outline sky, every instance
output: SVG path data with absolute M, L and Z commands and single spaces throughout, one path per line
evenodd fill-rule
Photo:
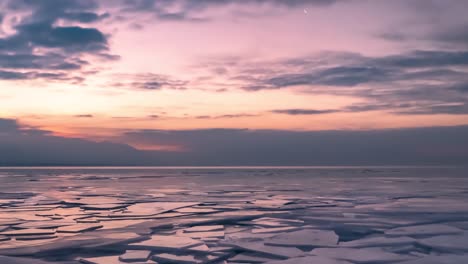
M 468 163 L 468 95 L 468 6 L 464 1 L 450 0 L 123 0 L 0 0 L 0 152 L 0 165 L 19 164 L 139 164 L 230 165 L 413 164 Z

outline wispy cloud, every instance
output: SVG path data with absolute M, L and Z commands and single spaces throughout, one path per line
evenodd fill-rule
M 254 9 L 256 5 L 268 5 L 287 8 L 302 6 L 330 6 L 339 0 L 244 0 L 240 1 L 230 0 L 168 0 L 164 1 L 150 0 L 125 0 L 123 3 L 124 7 L 121 11 L 128 12 L 136 12 L 153 13 L 157 19 L 164 21 L 179 21 L 198 22 L 209 21 L 211 17 L 200 16 L 199 13 L 207 9 L 225 6 L 240 5 L 252 5 Z
M 236 118 L 251 117 L 255 117 L 259 115 L 257 114 L 247 114 L 243 113 L 241 114 L 233 114 L 217 115 L 213 116 L 207 115 L 196 116 L 193 118 L 198 119 L 229 119 Z M 189 118 L 191 118 L 190 116 Z
M 171 89 L 178 90 L 185 90 L 187 85 L 188 85 L 188 81 L 180 80 L 170 76 L 158 74 L 150 73 L 143 73 L 139 74 L 116 74 L 113 79 L 116 79 L 117 81 L 113 80 L 109 85 L 113 87 L 132 89 L 149 90 Z
M 270 112 L 278 114 L 283 114 L 295 116 L 296 115 L 319 115 L 337 113 L 358 113 L 374 111 L 382 111 L 399 115 L 430 115 L 439 114 L 462 115 L 468 114 L 468 103 L 447 103 L 443 104 L 425 103 L 376 103 L 370 102 L 368 103 L 363 103 L 355 104 L 339 109 L 327 109 L 323 110 L 309 109 L 281 109 L 271 110 Z
M 234 87 L 249 91 L 284 89 L 295 89 L 299 87 L 301 92 L 316 94 L 326 94 L 359 97 L 368 101 L 368 106 L 360 106 L 360 111 L 367 108 L 372 109 L 379 105 L 379 109 L 400 114 L 467 114 L 464 104 L 468 103 L 468 97 L 465 91 L 465 85 L 467 81 L 468 51 L 420 50 L 398 54 L 378 57 L 370 57 L 359 54 L 341 53 L 321 53 L 312 56 L 300 58 L 288 58 L 275 61 L 261 61 L 251 62 L 240 59 L 233 63 L 222 58 L 217 62 L 203 66 L 212 69 L 223 65 L 224 72 Z M 358 108 L 354 106 L 348 109 L 334 110 L 320 110 L 298 109 L 274 110 L 275 113 L 304 114 L 316 114 L 331 113 L 335 111 L 348 112 L 357 112 Z M 408 109 L 401 111 L 402 106 Z
M 79 114 L 81 115 L 76 115 L 73 117 L 82 118 L 92 118 L 95 116 L 91 114 Z
M 328 110 L 324 110 L 308 109 L 280 109 L 276 110 L 273 110 L 270 112 L 279 114 L 296 115 L 318 115 L 323 114 L 336 113 L 341 111 L 339 110 L 331 110 L 333 109 Z

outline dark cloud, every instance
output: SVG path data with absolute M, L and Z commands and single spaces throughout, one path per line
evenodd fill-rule
M 15 119 L 1 119 L 0 117 L 0 133 L 4 133 L 15 132 L 19 130 L 19 127 Z
M 418 50 L 405 54 L 381 57 L 379 58 L 367 58 L 367 63 L 373 65 L 384 67 L 386 66 L 390 67 L 413 68 L 435 67 L 452 66 L 464 66 L 468 65 L 468 51 L 430 51 Z
M 309 73 L 297 74 L 287 74 L 274 77 L 265 81 L 267 87 L 281 88 L 300 85 L 319 85 L 342 86 L 353 86 L 368 82 L 385 80 L 391 72 L 372 67 L 334 67 Z M 256 89 L 254 85 L 254 90 Z
M 414 115 L 422 115 L 443 114 L 460 115 L 464 115 L 468 114 L 468 103 L 459 103 L 459 104 L 437 105 L 433 105 L 416 107 L 412 109 L 399 111 L 396 111 L 397 114 Z
M 355 104 L 347 107 L 342 110 L 342 112 L 350 112 L 357 113 L 362 112 L 375 111 L 392 109 L 395 106 L 391 104 L 377 104 L 367 103 L 369 104 L 363 103 L 359 103 L 361 104 Z
M 246 60 L 240 59 L 221 58 L 219 62 L 213 61 L 204 67 L 208 70 L 223 66 L 225 76 L 231 80 L 233 86 L 249 91 L 255 91 L 267 89 L 276 89 L 295 88 L 303 93 L 324 94 L 359 97 L 369 101 L 362 106 L 329 111 L 354 112 L 369 111 L 365 109 L 383 110 L 396 113 L 432 114 L 466 114 L 464 107 L 456 106 L 445 107 L 448 105 L 457 105 L 468 103 L 468 96 L 466 92 L 466 83 L 468 83 L 468 51 L 417 50 L 400 54 L 377 57 L 372 57 L 349 53 L 323 53 L 307 57 L 297 58 L 289 58 L 281 60 L 250 63 Z M 287 111 L 292 109 L 285 109 L 283 114 L 323 114 L 310 109 L 295 109 L 304 111 Z
M 221 115 L 213 116 L 207 115 L 197 116 L 194 118 L 199 119 L 228 119 L 235 118 L 250 117 L 254 117 L 259 115 L 251 114 L 224 114 L 226 115 Z
M 50 53 L 45 56 L 30 54 L 0 54 L 0 66 L 4 68 L 15 69 L 23 69 L 60 70 L 77 70 L 87 63 L 80 60 L 71 60 L 60 54 L 54 53 Z
M 468 160 L 468 127 L 435 127 L 426 128 L 362 131 L 295 131 L 273 130 L 219 129 L 187 130 L 172 131 L 162 130 L 145 130 L 130 132 L 124 135 L 124 139 L 128 142 L 151 145 L 172 145 L 186 150 L 185 152 L 169 153 L 161 156 L 161 160 L 173 165 L 286 165 L 348 165 L 379 164 L 383 165 L 396 164 L 447 164 L 454 163 L 465 164 Z
M 83 23 L 90 22 L 94 22 L 103 15 L 92 12 L 98 8 L 98 1 L 94 0 L 43 0 L 39 1 L 33 0 L 10 0 L 7 2 L 7 6 L 10 10 L 17 11 L 28 11 L 33 10 L 33 15 L 27 19 L 29 20 L 36 21 L 55 21 L 59 19 L 62 19 L 74 21 L 78 21 Z
M 110 83 L 111 86 L 116 87 L 121 87 L 130 89 L 153 90 L 168 89 L 181 90 L 185 90 L 188 83 L 187 81 L 179 80 L 169 76 L 150 73 L 144 73 L 140 74 L 119 74 L 114 77 L 121 81 Z
M 107 142 L 94 142 L 86 140 L 74 138 L 65 138 L 51 135 L 48 131 L 21 127 L 15 120 L 9 119 L 0 119 L 0 149 L 2 153 L 0 156 L 0 165 L 95 165 L 138 165 L 152 163 L 157 164 L 158 160 L 144 152 L 139 151 L 127 145 Z
M 106 35 L 96 28 L 79 25 L 60 26 L 56 23 L 61 20 L 66 20 L 70 22 L 85 23 L 96 22 L 109 16 L 107 13 L 99 14 L 94 12 L 98 7 L 98 3 L 93 0 L 69 0 L 65 1 L 57 0 L 43 0 L 39 1 L 29 0 L 11 0 L 3 2 L 4 8 L 10 12 L 20 12 L 21 16 L 9 25 L 15 29 L 15 33 L 0 38 L 0 70 L 16 71 L 18 78 L 11 78 L 12 74 L 1 74 L 9 80 L 20 79 L 31 79 L 35 77 L 45 79 L 49 76 L 53 79 L 68 80 L 77 80 L 71 76 L 58 78 L 59 75 L 67 75 L 66 71 L 73 71 L 86 75 L 79 71 L 88 63 L 81 58 L 84 53 L 91 54 L 102 58 L 111 57 L 108 53 L 108 40 Z M 58 70 L 53 74 L 40 72 L 44 70 Z M 26 74 L 20 70 L 33 70 Z
M 392 103 L 361 103 L 357 104 L 354 104 L 349 106 L 342 109 L 342 112 L 349 112 L 356 113 L 360 112 L 377 111 L 383 110 L 386 111 L 395 111 L 399 109 L 409 109 L 414 106 L 412 105 L 414 104 L 406 103 L 402 103 L 398 104 Z
M 17 135 L 24 135 L 28 136 L 33 135 L 46 135 L 50 133 L 49 131 L 42 130 L 25 126 L 21 126 L 15 119 L 8 119 L 0 118 L 0 136 Z
M 20 80 L 29 79 L 27 74 L 26 74 L 19 72 L 6 71 L 0 70 L 0 80 Z
M 159 20 L 168 21 L 179 21 L 198 22 L 202 22 L 209 21 L 209 19 L 208 18 L 204 18 L 192 17 L 188 14 L 184 12 L 170 13 L 158 12 L 157 16 Z
M 314 60 L 298 59 L 290 59 L 276 63 L 270 64 L 270 67 L 277 67 L 281 69 L 287 66 L 293 67 L 290 71 L 299 71 L 299 73 L 291 74 L 276 70 L 262 69 L 262 73 L 256 70 L 256 74 L 261 76 L 257 77 L 250 75 L 238 75 L 233 78 L 251 83 L 243 87 L 247 90 L 276 89 L 302 85 L 317 85 L 345 87 L 350 87 L 362 84 L 375 83 L 389 83 L 401 81 L 418 80 L 433 80 L 436 78 L 465 77 L 467 72 L 463 70 L 453 70 L 452 67 L 459 67 L 468 66 L 468 52 L 434 51 L 415 51 L 409 53 L 380 57 L 373 57 L 355 56 L 354 60 L 344 62 L 343 65 L 328 67 L 326 65 L 317 65 L 318 58 Z M 248 69 L 236 69 L 240 71 L 252 73 L 249 67 L 255 67 L 248 65 L 243 65 Z M 328 57 L 323 60 L 330 64 L 341 63 L 333 58 L 327 62 Z M 345 53 L 342 55 L 349 58 L 349 54 Z
M 60 27 L 41 22 L 41 23 L 25 24 L 17 26 L 19 34 L 10 38 L 18 38 L 18 41 L 28 41 L 23 45 L 32 45 L 40 47 L 53 48 L 59 48 L 68 52 L 91 52 L 107 50 L 107 40 L 103 33 L 94 28 L 85 28 L 77 26 L 69 27 Z
M 358 91 L 353 95 L 362 97 L 367 99 L 370 105 L 387 105 L 387 111 L 393 112 L 399 114 L 467 114 L 466 108 L 458 106 L 468 103 L 468 95 L 462 92 L 463 84 L 449 85 L 442 83 L 436 85 L 426 84 L 403 84 L 399 86 L 396 84 L 394 88 L 376 88 Z
M 173 152 L 167 151 L 139 151 L 127 145 L 107 142 L 96 142 L 80 139 L 54 136 L 47 131 L 21 126 L 13 119 L 0 119 L 0 165 L 158 165 L 395 165 L 413 165 L 466 164 L 468 160 L 468 126 L 360 131 L 297 131 L 275 130 L 220 129 L 184 130 L 139 130 L 128 132 L 113 140 L 134 144 L 152 146 L 160 145 L 181 147 L 182 151 Z
M 68 73 L 60 72 L 36 72 L 32 71 L 24 72 L 12 71 L 8 71 L 0 70 L 0 80 L 18 81 L 27 80 L 32 80 L 41 79 L 49 81 L 65 81 L 73 83 L 80 83 L 85 79 L 81 78 L 83 77 L 70 75 Z
M 68 12 L 70 13 L 66 13 L 65 19 L 72 21 L 75 21 L 83 23 L 89 23 L 96 22 L 103 19 L 110 17 L 110 13 L 99 14 L 91 12 Z
M 296 115 L 316 115 L 333 113 L 340 112 L 340 110 L 331 110 L 333 109 L 325 110 L 305 109 L 281 109 L 277 110 L 273 110 L 270 112 L 279 114 Z
M 295 115 L 319 115 L 333 113 L 354 113 L 374 111 L 396 111 L 399 109 L 405 109 L 400 111 L 405 111 L 411 112 L 408 110 L 416 106 L 412 104 L 406 104 L 378 103 L 374 103 L 371 102 L 367 103 L 363 103 L 355 104 L 339 109 L 327 109 L 323 110 L 311 109 L 283 109 L 273 110 L 269 112 L 280 114 Z
M 13 11 L 20 10 L 32 12 L 29 16 L 24 17 L 14 26 L 16 33 L 0 40 L 0 46 L 11 51 L 26 50 L 31 50 L 37 47 L 59 48 L 71 52 L 80 52 L 87 51 L 91 52 L 107 49 L 107 39 L 97 28 L 86 28 L 78 26 L 70 26 L 66 27 L 54 25 L 60 19 L 68 19 L 81 22 L 85 20 L 96 21 L 90 17 L 96 16 L 98 18 L 102 16 L 88 12 L 98 7 L 97 2 L 89 0 L 78 1 L 76 0 L 63 1 L 59 0 L 44 0 L 40 1 L 26 0 L 13 0 L 8 2 L 8 7 Z
M 462 115 L 468 114 L 468 103 L 448 104 L 418 103 L 374 103 L 370 102 L 368 103 L 363 103 L 355 104 L 339 109 L 318 110 L 312 109 L 286 109 L 272 110 L 271 113 L 291 115 L 320 115 L 332 113 L 357 113 L 373 111 L 383 111 L 400 115 L 430 115 L 439 114 Z
M 82 118 L 91 118 L 95 117 L 91 114 L 79 114 L 81 115 L 76 115 L 73 117 Z
M 450 89 L 463 93 L 468 93 L 468 83 L 462 83 L 464 84 L 459 84 L 452 87 L 450 87 Z

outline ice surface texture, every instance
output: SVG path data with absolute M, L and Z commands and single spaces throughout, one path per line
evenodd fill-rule
M 453 168 L 303 168 L 181 169 L 0 169 L 0 264 L 88 263 L 95 264 L 132 263 L 194 263 L 343 264 L 465 264 L 468 260 L 468 170 Z

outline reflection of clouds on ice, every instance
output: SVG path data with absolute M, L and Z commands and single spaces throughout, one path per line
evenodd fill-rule
M 411 264 L 460 263 L 468 251 L 468 221 L 462 221 L 468 213 L 466 188 L 468 179 L 459 176 L 467 174 L 464 168 L 403 168 L 393 167 L 357 168 L 173 168 L 82 169 L 0 170 L 0 183 L 0 255 L 22 255 L 26 264 L 39 263 L 35 256 L 45 254 L 72 261 L 78 249 L 92 250 L 95 254 L 91 255 L 79 250 L 78 257 L 83 263 L 158 262 L 198 263 L 221 263 L 228 261 L 298 264 L 306 263 L 335 264 L 366 263 L 397 263 Z M 13 257 L 0 257 L 0 261 L 20 262 Z M 109 249 L 116 253 L 109 257 Z

